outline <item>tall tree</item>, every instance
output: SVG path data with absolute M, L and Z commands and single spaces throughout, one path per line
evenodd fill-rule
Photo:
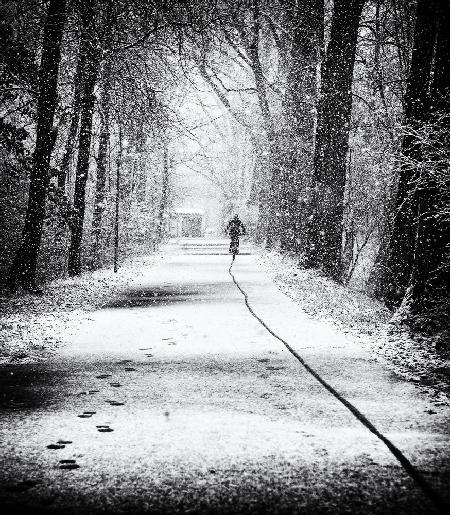
M 39 75 L 39 93 L 37 111 L 36 144 L 33 156 L 33 164 L 30 177 L 30 183 L 27 208 L 21 243 L 9 272 L 9 283 L 13 289 L 18 284 L 31 291 L 36 291 L 36 275 L 38 255 L 41 242 L 46 203 L 46 199 L 49 182 L 49 165 L 56 134 L 53 124 L 57 100 L 58 71 L 61 58 L 61 44 L 66 17 L 66 0 L 50 0 L 43 32 L 42 52 Z
M 92 224 L 92 231 L 94 239 L 94 248 L 93 250 L 95 267 L 100 265 L 100 254 L 102 227 L 102 220 L 105 207 L 106 194 L 107 190 L 106 187 L 108 172 L 108 154 L 110 139 L 110 120 L 111 98 L 111 85 L 112 79 L 111 74 L 112 64 L 110 56 L 105 59 L 103 70 L 100 113 L 101 119 L 97 160 L 95 201 Z
M 164 141 L 163 158 L 162 182 L 161 195 L 158 212 L 158 240 L 161 241 L 164 237 L 165 228 L 166 214 L 168 208 L 170 180 L 170 162 L 168 150 L 168 144 Z
M 342 272 L 342 258 L 341 254 L 344 207 L 344 195 L 349 134 L 352 103 L 352 84 L 360 17 L 365 0 L 334 0 L 330 38 L 321 70 L 321 83 L 315 139 L 314 164 L 314 187 L 315 193 L 314 208 L 308 228 L 306 251 L 309 265 L 321 267 L 330 277 L 340 280 Z
M 96 187 L 94 209 L 92 223 L 92 231 L 94 240 L 93 257 L 95 266 L 100 266 L 100 254 L 102 230 L 102 219 L 105 208 L 106 194 L 106 188 L 108 169 L 108 153 L 110 141 L 110 122 L 111 100 L 111 93 L 113 81 L 112 71 L 112 37 L 114 18 L 113 20 L 112 1 L 107 3 L 106 13 L 104 43 L 103 60 L 103 67 L 101 81 L 100 120 L 100 129 L 97 160 Z
M 404 101 L 405 121 L 408 131 L 403 137 L 402 150 L 404 164 L 400 166 L 396 198 L 395 215 L 387 253 L 384 261 L 378 265 L 382 272 L 382 277 L 375 292 L 391 308 L 398 307 L 401 302 L 410 283 L 414 262 L 416 242 L 418 207 L 418 199 L 416 188 L 419 177 L 417 168 L 415 164 L 421 160 L 422 150 L 420 140 L 417 136 L 417 131 L 429 120 L 430 110 L 430 85 L 437 26 L 437 14 L 438 0 L 418 0 L 413 48 L 406 92 Z
M 86 57 L 83 79 L 78 150 L 73 205 L 73 211 L 71 229 L 71 241 L 69 250 L 68 271 L 70 276 L 79 275 L 81 271 L 81 248 L 85 211 L 85 201 L 86 187 L 89 170 L 93 116 L 95 102 L 94 89 L 97 81 L 100 63 L 100 46 L 95 30 L 95 2 L 88 0 L 82 4 L 80 11 L 83 29 L 82 36 L 81 51 Z
M 61 160 L 60 168 L 58 178 L 58 186 L 64 189 L 71 162 L 76 146 L 76 142 L 78 133 L 82 100 L 82 89 L 84 81 L 84 76 L 86 64 L 86 55 L 82 52 L 81 43 L 80 46 L 77 58 L 77 63 L 74 78 L 74 87 L 73 100 L 71 110 L 71 115 L 67 138 L 66 140 L 64 153 Z
M 279 208 L 277 205 L 278 200 L 277 190 L 280 179 L 279 169 L 277 165 L 279 149 L 279 144 L 272 114 L 270 108 L 267 90 L 267 85 L 262 66 L 260 52 L 261 18 L 260 0 L 252 0 L 251 13 L 252 17 L 247 45 L 247 52 L 249 56 L 249 63 L 253 73 L 258 100 L 260 110 L 267 143 L 269 159 L 266 162 L 268 166 L 265 172 L 266 176 L 265 187 L 261 193 L 260 212 L 260 218 L 263 217 L 266 236 L 266 244 L 270 247 L 277 241 L 278 235 L 277 212 Z
M 279 201 L 280 207 L 280 244 L 284 250 L 296 250 L 299 246 L 298 242 L 303 239 L 303 222 L 304 216 L 302 203 L 298 199 L 309 183 L 312 172 L 313 138 L 314 132 L 314 107 L 317 96 L 317 70 L 323 49 L 324 27 L 324 2 L 320 0 L 287 1 L 285 7 L 287 22 L 290 32 L 286 45 L 288 49 L 286 87 L 283 102 L 284 123 L 281 168 Z
M 411 273 L 409 297 L 410 314 L 415 318 L 424 318 L 428 322 L 441 324 L 443 320 L 435 320 L 447 311 L 450 295 L 450 220 L 447 203 L 450 197 L 450 189 L 448 165 L 441 157 L 450 147 L 450 37 L 448 31 L 450 20 L 450 4 L 443 0 L 439 0 L 437 12 L 437 34 L 434 51 L 434 68 L 431 76 L 430 107 L 431 141 L 421 141 L 422 160 L 424 165 L 414 192 L 416 198 L 417 216 L 415 236 L 414 259 Z

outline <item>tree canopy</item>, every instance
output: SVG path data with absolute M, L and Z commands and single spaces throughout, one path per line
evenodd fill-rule
M 257 244 L 295 254 L 302 266 L 315 268 L 335 280 L 370 292 L 401 313 L 415 328 L 444 327 L 443 315 L 449 307 L 449 82 L 448 2 L 441 0 L 333 0 L 254 0 L 206 2 L 114 0 L 8 0 L 0 6 L 0 149 L 1 243 L 6 250 L 0 259 L 4 285 L 38 291 L 37 283 L 68 273 L 76 275 L 87 269 L 111 264 L 115 237 L 122 256 L 154 247 L 168 235 L 171 213 L 177 206 L 205 208 L 210 234 L 219 234 L 228 216 L 239 211 Z

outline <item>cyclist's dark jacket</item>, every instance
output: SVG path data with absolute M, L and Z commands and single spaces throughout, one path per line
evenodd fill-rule
M 226 228 L 226 231 L 232 239 L 237 238 L 241 235 L 245 235 L 246 231 L 245 227 L 242 223 L 239 218 L 232 218 L 234 219 L 230 220 Z

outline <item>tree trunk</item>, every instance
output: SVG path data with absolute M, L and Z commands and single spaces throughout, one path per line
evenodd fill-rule
M 165 214 L 167 210 L 168 205 L 169 191 L 170 171 L 170 167 L 167 143 L 164 148 L 163 161 L 162 188 L 161 198 L 159 207 L 158 216 L 158 240 L 160 241 L 164 238 L 165 222 Z
M 266 144 L 268 148 L 269 156 L 267 169 L 263 171 L 266 177 L 260 194 L 264 199 L 266 204 L 264 211 L 259 216 L 264 216 L 266 220 L 263 225 L 266 227 L 266 246 L 271 247 L 278 240 L 277 226 L 278 228 L 277 214 L 278 208 L 277 204 L 278 198 L 277 191 L 279 179 L 279 175 L 276 168 L 278 157 L 278 149 L 276 133 L 268 101 L 266 87 L 266 83 L 261 62 L 259 49 L 261 24 L 260 19 L 260 11 L 259 0 L 252 0 L 252 11 L 253 19 L 250 38 L 248 45 L 248 52 L 250 59 L 251 66 L 254 77 L 256 89 L 265 135 L 267 139 Z
M 94 262 L 95 266 L 100 266 L 100 258 L 102 227 L 102 219 L 105 207 L 108 157 L 108 153 L 110 137 L 110 115 L 111 93 L 111 59 L 109 58 L 104 62 L 103 77 L 103 81 L 101 97 L 101 124 L 99 140 L 99 145 L 97 161 L 96 190 L 94 209 L 92 224 L 92 231 L 94 239 Z
M 115 208 L 114 231 L 114 272 L 117 273 L 118 269 L 120 236 L 120 208 L 121 186 L 121 181 L 123 158 L 123 143 L 122 122 L 119 115 L 118 124 L 118 150 L 116 158 L 116 189 Z
M 83 42 L 85 46 L 86 64 L 82 96 L 77 166 L 76 171 L 71 240 L 69 251 L 68 272 L 70 276 L 80 275 L 81 271 L 81 248 L 85 209 L 85 191 L 89 170 L 90 152 L 92 132 L 92 121 L 95 101 L 94 90 L 98 75 L 100 59 L 99 52 L 93 33 L 93 21 L 94 11 L 92 2 L 83 8 L 83 19 L 85 38 Z
M 58 185 L 61 189 L 65 187 L 66 182 L 69 171 L 70 163 L 72 157 L 75 149 L 78 131 L 82 101 L 82 88 L 84 81 L 84 76 L 86 61 L 86 56 L 81 50 L 81 42 L 78 56 L 76 69 L 74 79 L 74 95 L 71 119 L 64 152 L 61 162 L 60 169 L 58 176 Z
M 364 0 L 335 0 L 334 5 L 330 38 L 321 72 L 321 88 L 318 106 L 318 115 L 315 139 L 314 166 L 314 178 L 313 215 L 307 231 L 307 257 L 309 265 L 321 267 L 325 273 L 336 280 L 341 280 L 342 272 L 342 240 L 346 167 L 352 103 L 352 83 L 359 24 Z
M 284 250 L 295 250 L 302 246 L 303 204 L 298 198 L 310 183 L 312 167 L 314 124 L 313 106 L 317 95 L 317 70 L 323 45 L 323 36 L 324 4 L 322 0 L 303 0 L 291 3 L 287 16 L 291 18 L 292 34 L 289 43 L 290 50 L 286 89 L 283 108 L 285 121 L 284 140 L 281 150 L 282 171 L 280 181 L 280 244 Z
M 66 0 L 51 0 L 48 8 L 43 37 L 42 54 L 39 75 L 39 93 L 37 111 L 36 145 L 33 157 L 33 166 L 31 171 L 28 203 L 21 244 L 17 252 L 9 273 L 9 281 L 13 290 L 18 283 L 31 290 L 35 288 L 38 253 L 40 248 L 45 212 L 46 197 L 49 183 L 49 166 L 51 154 L 55 140 L 53 123 L 57 100 L 58 71 L 61 58 L 61 44 L 66 16 Z
M 385 262 L 381 263 L 380 269 L 384 272 L 378 294 L 385 302 L 388 307 L 394 308 L 399 306 L 410 283 L 414 263 L 419 203 L 419 198 L 415 193 L 418 177 L 415 165 L 407 163 L 400 167 L 396 199 L 395 214 L 392 230 L 389 240 L 389 247 Z M 413 49 L 406 93 L 404 101 L 405 109 L 405 123 L 414 131 L 418 130 L 429 119 L 430 109 L 429 93 L 434 44 L 436 36 L 437 8 L 437 0 L 419 0 L 417 9 Z M 402 145 L 402 153 L 406 161 L 417 162 L 421 160 L 421 146 L 414 133 L 405 134 Z

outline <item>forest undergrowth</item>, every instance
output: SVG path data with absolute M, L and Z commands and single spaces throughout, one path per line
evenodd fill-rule
M 298 259 L 295 255 L 283 254 L 272 250 L 261 254 L 259 262 L 281 290 L 301 307 L 311 318 L 331 323 L 357 341 L 370 352 L 373 357 L 394 373 L 424 389 L 431 397 L 435 405 L 450 405 L 450 352 L 438 350 L 449 348 L 448 342 L 449 334 L 443 333 L 430 335 L 414 332 L 406 325 L 401 323 L 383 303 L 354 288 L 342 285 L 324 276 L 318 270 L 305 269 L 298 265 Z

